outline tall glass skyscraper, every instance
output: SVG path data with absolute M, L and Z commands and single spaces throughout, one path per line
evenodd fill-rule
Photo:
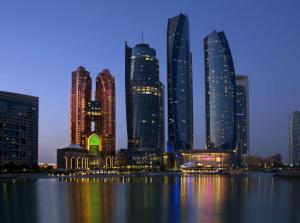
M 230 49 L 224 32 L 218 32 L 214 31 L 204 39 L 205 59 L 205 93 L 206 99 L 206 138 L 207 148 L 210 149 L 235 150 L 236 146 L 236 89 L 234 65 Z
M 24 166 L 33 167 L 38 165 L 38 120 L 39 102 L 39 98 L 32 96 L 15 93 L 0 91 L 0 166 L 12 164 L 19 166 Z
M 132 132 L 133 134 L 132 117 L 132 92 L 131 85 L 132 87 L 131 74 L 131 64 L 132 48 L 127 45 L 127 43 L 125 43 L 125 87 L 126 107 L 126 114 L 127 130 L 128 144 L 128 148 L 131 148 L 132 146 L 133 139 Z
M 168 149 L 177 151 L 180 150 L 191 150 L 193 147 L 193 99 L 192 76 L 192 56 L 190 50 L 189 27 L 189 21 L 187 16 L 182 14 L 178 15 L 168 20 L 167 37 L 167 62 L 168 84 Z
M 240 75 L 236 75 L 236 100 L 237 130 L 236 136 L 237 138 L 237 148 L 240 150 L 241 154 L 248 154 L 249 152 L 249 93 L 248 80 L 248 76 Z
M 296 111 L 292 112 L 289 118 L 289 163 L 295 165 L 300 165 L 300 113 L 299 111 Z
M 156 51 L 147 44 L 141 43 L 143 44 L 137 44 L 135 47 L 131 48 L 125 45 L 125 76 L 126 98 L 127 127 L 128 137 L 128 148 L 134 151 L 146 151 L 161 150 L 163 145 L 163 111 L 162 113 L 163 105 L 163 86 L 159 79 L 159 63 L 156 57 Z

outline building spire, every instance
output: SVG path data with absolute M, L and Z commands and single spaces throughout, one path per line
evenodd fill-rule
M 143 30 L 141 34 L 142 34 L 142 45 L 143 43 Z

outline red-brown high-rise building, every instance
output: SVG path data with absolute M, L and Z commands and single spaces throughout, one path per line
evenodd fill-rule
M 84 67 L 80 66 L 72 74 L 71 98 L 70 115 L 70 140 L 71 144 L 76 144 L 80 145 L 85 148 L 85 138 L 84 138 L 87 134 L 91 132 L 91 123 L 87 114 L 88 110 L 88 104 L 91 100 L 91 81 L 90 74 Z
M 99 73 L 96 79 L 96 89 L 95 100 L 99 102 L 101 106 L 101 116 L 95 124 L 95 129 L 96 133 L 100 136 L 101 140 L 101 147 L 103 152 L 107 155 L 115 155 L 116 139 L 116 125 L 115 92 L 115 79 L 113 75 L 111 75 L 108 69 L 106 69 Z

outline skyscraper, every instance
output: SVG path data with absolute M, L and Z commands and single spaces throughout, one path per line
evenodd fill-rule
M 292 112 L 289 118 L 289 163 L 295 165 L 300 165 L 300 113 L 299 111 L 296 111 Z
M 237 138 L 237 147 L 241 152 L 241 154 L 248 154 L 249 152 L 249 94 L 248 81 L 248 77 L 243 75 L 236 75 L 236 100 L 237 130 L 236 136 Z
M 80 145 L 85 149 L 85 135 L 91 131 L 91 123 L 87 114 L 88 112 L 88 104 L 91 100 L 91 81 L 90 74 L 84 67 L 80 66 L 72 74 L 71 98 L 70 119 L 70 138 L 71 144 L 76 144 Z
M 24 166 L 32 167 L 38 165 L 38 121 L 39 101 L 38 97 L 8 92 L 0 91 L 0 165 L 11 164 L 19 166 Z
M 182 150 L 191 150 L 193 147 L 193 99 L 192 76 L 192 56 L 190 50 L 189 27 L 189 21 L 187 16 L 182 14 L 178 15 L 168 20 L 167 37 L 167 63 L 168 85 L 168 147 L 175 151 Z
M 116 135 L 115 130 L 116 132 L 116 114 L 115 105 L 116 107 L 115 100 L 115 78 L 110 73 L 108 69 L 106 69 L 99 73 L 96 79 L 96 92 L 95 99 L 100 103 L 101 107 L 101 115 L 99 119 L 95 124 L 96 130 L 101 139 L 101 146 L 105 154 L 114 155 L 115 153 Z
M 236 147 L 236 89 L 234 65 L 230 49 L 224 32 L 218 32 L 214 31 L 204 39 L 205 59 L 205 81 L 206 115 L 206 138 L 207 148 L 210 149 L 234 150 Z
M 156 51 L 147 44 L 136 44 L 135 47 L 131 48 L 125 45 L 125 76 L 126 98 L 127 127 L 128 137 L 128 149 L 135 151 L 148 151 L 161 150 L 163 143 L 163 126 L 162 115 L 163 91 L 162 93 L 163 87 L 159 79 L 159 63 L 156 57 Z
M 132 146 L 133 139 L 132 132 L 133 134 L 132 117 L 132 92 L 131 85 L 132 87 L 131 74 L 131 64 L 132 48 L 127 45 L 127 43 L 125 43 L 125 87 L 126 107 L 126 118 L 127 126 L 128 148 L 131 148 Z

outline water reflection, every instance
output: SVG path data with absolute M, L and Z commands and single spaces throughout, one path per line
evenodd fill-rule
M 12 180 L 10 181 L 0 181 L 0 222 L 38 222 L 38 218 L 36 210 L 37 206 L 37 195 L 35 190 L 34 183 L 23 180 Z
M 270 175 L 258 174 L 247 177 L 209 176 L 187 177 L 174 176 L 170 177 L 137 177 L 103 178 L 74 178 L 0 181 L 0 222 L 136 222 L 197 222 L 212 223 L 235 222 L 300 222 L 299 210 L 300 206 L 300 182 L 272 179 Z

